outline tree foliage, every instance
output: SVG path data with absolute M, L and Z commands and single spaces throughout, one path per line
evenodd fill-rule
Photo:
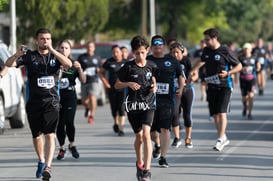
M 34 36 L 36 29 L 40 27 L 45 27 L 52 30 L 53 36 L 57 40 L 68 38 L 73 39 L 77 42 L 83 39 L 92 39 L 96 33 L 100 33 L 101 40 L 131 39 L 133 35 L 141 33 L 142 1 L 147 7 L 147 26 L 149 29 L 149 0 L 80 0 L 16 0 L 17 16 L 19 20 L 18 31 L 19 40 L 26 43 L 29 38 Z M 204 30 L 211 27 L 215 27 L 220 30 L 222 41 L 226 42 L 231 41 L 235 41 L 240 44 L 246 41 L 254 40 L 259 36 L 266 40 L 273 39 L 273 22 L 270 20 L 273 15 L 273 0 L 250 0 L 246 1 L 238 0 L 173 0 L 169 1 L 165 0 L 155 0 L 156 6 L 156 33 L 164 35 L 167 39 L 175 37 L 187 45 L 198 43 L 203 36 L 202 34 Z M 8 0 L 0 0 L 0 7 L 3 2 L 8 2 Z M 4 3 L 4 8 L 8 5 Z
M 8 5 L 8 1 L 10 0 L 0 0 L 0 12 L 2 12 L 4 8 L 4 7 Z
M 54 38 L 58 41 L 58 40 L 70 38 L 76 41 L 80 41 L 84 38 L 90 38 L 96 33 L 100 31 L 108 20 L 109 13 L 108 12 L 108 0 L 83 0 L 79 1 L 73 0 L 26 0 L 25 1 L 17 0 L 17 14 L 20 22 L 18 34 L 21 41 L 26 42 L 29 37 L 33 37 L 37 28 L 44 27 L 49 28 L 52 32 Z

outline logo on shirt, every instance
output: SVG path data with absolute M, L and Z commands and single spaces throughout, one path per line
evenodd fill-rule
M 219 61 L 221 57 L 219 56 L 221 55 L 216 54 L 214 57 L 215 60 L 218 61 Z
M 147 72 L 146 74 L 146 78 L 147 80 L 151 80 L 152 74 L 151 72 Z
M 56 60 L 55 59 L 51 59 L 50 62 L 50 66 L 52 67 L 56 66 Z
M 165 61 L 164 64 L 166 67 L 170 67 L 172 65 L 170 61 Z
M 92 61 L 94 64 L 98 64 L 98 59 L 94 58 L 93 57 Z

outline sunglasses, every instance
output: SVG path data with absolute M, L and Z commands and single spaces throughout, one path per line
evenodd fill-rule
M 160 46 L 165 44 L 164 43 L 162 40 L 153 40 L 152 43 L 153 46 L 160 45 Z

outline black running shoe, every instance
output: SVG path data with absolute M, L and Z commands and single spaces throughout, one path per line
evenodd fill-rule
M 125 134 L 121 129 L 118 134 L 120 136 L 124 136 Z
M 160 146 L 159 146 L 155 144 L 152 155 L 153 155 L 153 158 L 159 159 L 160 157 Z
M 137 168 L 136 176 L 138 180 L 139 181 L 141 181 L 143 174 L 144 169 L 144 165 L 139 165 L 136 161 L 136 170 Z
M 63 160 L 65 158 L 66 150 L 60 149 L 58 155 L 57 156 L 57 160 Z
M 42 180 L 46 181 L 50 181 L 49 180 L 52 176 L 52 174 L 51 167 L 48 167 L 48 166 L 44 168 L 42 175 L 43 176 Z
M 168 164 L 165 157 L 160 157 L 159 161 L 158 162 L 160 167 L 163 168 L 168 168 Z
M 85 112 L 84 116 L 87 117 L 88 117 L 89 111 L 89 109 L 87 108 L 85 108 Z
M 246 116 L 247 112 L 246 108 L 244 108 L 242 112 L 242 115 L 243 117 Z
M 151 181 L 151 172 L 147 171 L 149 170 L 145 170 L 144 169 L 143 174 L 141 181 Z
M 78 159 L 80 156 L 76 148 L 76 146 L 71 146 L 73 147 L 68 146 L 69 150 L 74 158 Z
M 113 127 L 113 129 L 115 133 L 119 133 L 119 126 L 116 124 L 114 124 Z
M 178 148 L 182 143 L 181 139 L 179 138 L 177 138 L 175 137 L 171 146 L 175 148 Z

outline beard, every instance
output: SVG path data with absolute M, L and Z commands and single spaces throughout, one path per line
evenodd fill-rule
M 37 47 L 41 50 L 47 50 L 47 48 L 48 50 L 47 45 L 40 45 Z

